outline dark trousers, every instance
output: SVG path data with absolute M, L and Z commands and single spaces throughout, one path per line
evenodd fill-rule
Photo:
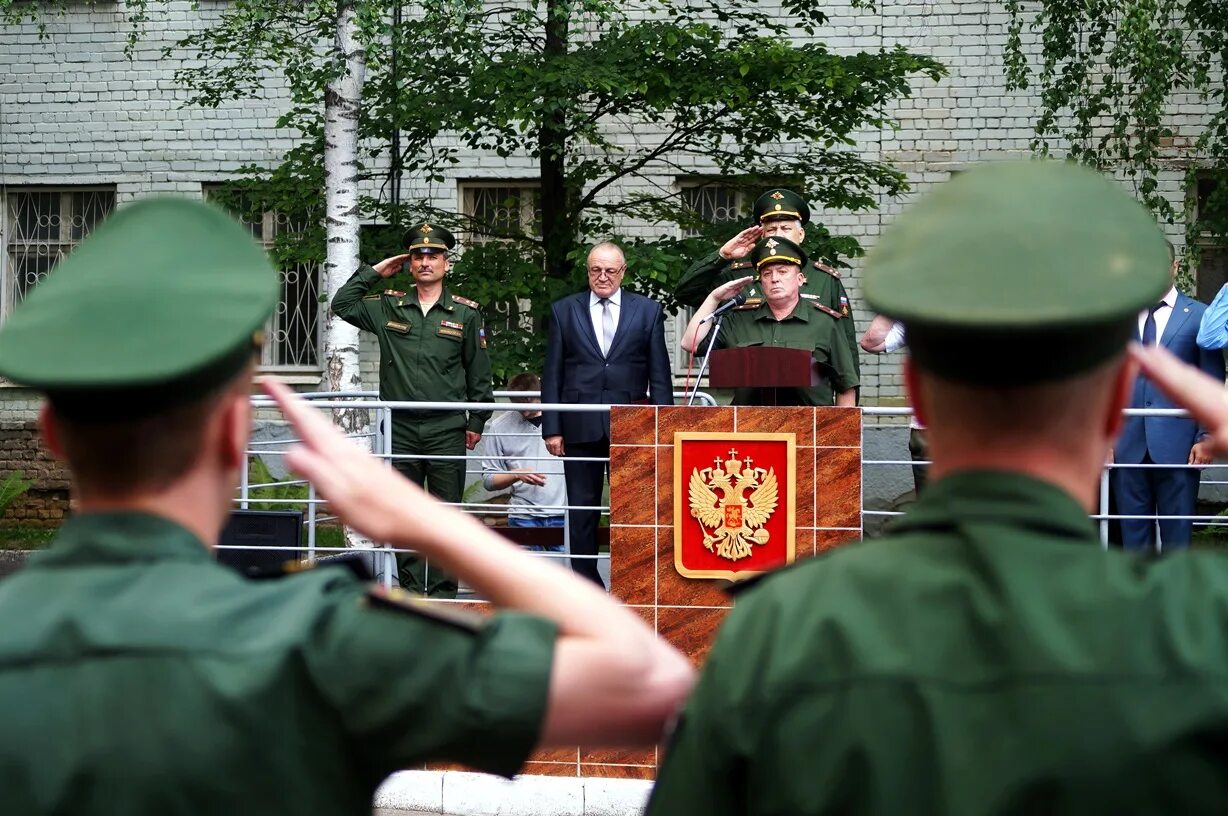
M 408 425 L 394 423 L 393 452 L 399 454 L 463 456 L 466 452 L 464 428 L 455 429 L 455 418 L 436 418 Z M 395 469 L 410 480 L 425 488 L 429 493 L 444 502 L 460 502 L 463 493 L 465 464 L 463 460 L 436 460 L 426 459 L 394 460 Z M 456 598 L 458 585 L 456 579 L 415 554 L 397 552 L 398 575 L 401 585 L 409 591 L 435 598 Z
M 565 442 L 564 470 L 569 505 L 596 506 L 602 503 L 603 484 L 608 472 L 607 462 L 575 462 L 572 457 L 609 457 L 609 439 L 598 442 L 584 443 Z M 595 556 L 587 558 L 572 558 L 572 567 L 575 572 L 605 588 L 597 567 L 598 540 L 597 536 L 600 519 L 600 510 L 568 510 L 568 523 L 571 552 L 573 556 Z
M 1143 468 L 1117 467 L 1112 470 L 1112 480 L 1118 512 L 1126 515 L 1192 516 L 1195 512 L 1200 472 L 1192 468 Z M 1122 548 L 1127 551 L 1152 551 L 1156 550 L 1155 521 L 1148 519 L 1121 519 Z M 1159 519 L 1160 538 L 1165 552 L 1189 546 L 1192 535 L 1192 520 L 1186 519 Z M 1144 464 L 1154 464 L 1149 455 L 1144 457 Z
M 910 456 L 914 463 L 912 470 L 914 478 L 914 492 L 918 497 L 927 482 L 929 461 L 929 448 L 925 430 L 918 428 L 910 428 L 909 441 Z

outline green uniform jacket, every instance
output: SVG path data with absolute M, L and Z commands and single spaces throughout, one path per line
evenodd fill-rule
M 934 481 L 890 535 L 785 569 L 745 592 L 723 626 L 662 766 L 648 813 L 657 816 L 741 814 L 1059 814 L 1228 813 L 1224 747 L 1228 742 L 1228 558 L 1214 553 L 1188 553 L 1156 562 L 1100 550 L 1087 514 L 1063 491 L 1015 473 L 969 472 Z
M 730 261 L 721 257 L 718 251 L 702 258 L 685 272 L 675 290 L 675 298 L 682 304 L 694 307 L 701 305 L 709 293 L 723 283 L 757 273 L 748 258 Z M 807 271 L 806 281 L 802 288 L 802 294 L 812 295 L 824 306 L 842 315 L 840 330 L 849 349 L 855 372 L 859 377 L 859 347 L 849 299 L 841 278 L 821 268 L 817 262 L 813 262 Z M 757 281 L 744 291 L 749 298 L 762 297 Z
M 65 523 L 53 547 L 0 585 L 0 798 L 5 816 L 58 813 L 169 816 L 173 814 L 370 814 L 373 791 L 388 773 L 432 760 L 458 761 L 505 775 L 514 773 L 537 741 L 546 704 L 556 627 L 548 621 L 521 614 L 501 614 L 482 627 L 448 622 L 380 600 L 345 570 L 327 567 L 275 580 L 252 581 L 217 563 L 194 535 L 168 520 L 137 512 L 80 515 Z
M 731 312 L 726 316 L 717 339 L 717 348 L 737 348 L 753 346 L 768 346 L 811 350 L 825 376 L 822 385 L 806 389 L 792 389 L 797 395 L 796 404 L 814 406 L 830 406 L 834 404 L 835 394 L 859 386 L 855 359 L 837 330 L 837 323 L 844 322 L 838 314 L 829 314 L 813 297 L 803 296 L 791 314 L 777 322 L 765 300 L 756 305 L 750 303 Z M 737 389 L 732 404 L 741 405 L 760 404 L 755 389 Z
M 424 401 L 493 402 L 492 379 L 481 314 L 476 303 L 454 296 L 445 287 L 438 302 L 423 316 L 415 289 L 405 292 L 390 290 L 370 292 L 372 286 L 383 280 L 373 268 L 364 265 L 336 292 L 331 305 L 333 312 L 347 322 L 376 335 L 380 348 L 380 394 L 382 399 L 393 401 Z M 419 418 L 456 416 L 456 424 L 479 434 L 491 415 L 490 411 L 472 411 L 466 420 L 463 413 L 437 412 L 416 414 Z M 396 421 L 402 421 L 404 412 L 397 412 Z

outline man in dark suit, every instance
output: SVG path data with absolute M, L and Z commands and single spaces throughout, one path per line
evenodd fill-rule
M 1187 518 L 1162 518 L 1194 515 L 1200 475 L 1194 467 L 1161 468 L 1128 466 L 1162 464 L 1183 465 L 1207 465 L 1213 461 L 1205 431 L 1193 419 L 1173 416 L 1129 416 L 1115 450 L 1115 463 L 1127 466 L 1114 468 L 1112 478 L 1118 512 L 1127 516 L 1159 515 L 1160 539 L 1165 550 L 1189 546 L 1193 523 Z M 1196 341 L 1205 305 L 1178 292 L 1174 285 L 1159 303 L 1140 312 L 1137 337 L 1144 346 L 1162 345 L 1186 363 L 1197 366 L 1220 382 L 1225 378 L 1223 354 L 1198 348 Z M 1148 551 L 1156 549 L 1155 525 L 1151 519 L 1122 519 L 1122 542 L 1125 550 Z M 1134 385 L 1131 408 L 1169 409 L 1178 407 L 1145 376 L 1139 376 Z M 1177 268 L 1175 250 L 1169 245 L 1174 282 Z
M 542 377 L 542 400 L 547 403 L 627 404 L 632 403 L 673 404 L 670 365 L 664 337 L 664 311 L 659 303 L 620 288 L 627 267 L 622 249 L 607 241 L 593 247 L 587 259 L 588 290 L 554 302 L 550 315 L 546 362 Z M 590 507 L 600 504 L 607 463 L 599 461 L 579 461 L 575 459 L 609 458 L 609 414 L 604 412 L 546 412 L 543 417 L 542 432 L 547 449 L 555 456 L 563 456 L 568 499 L 571 506 Z M 599 510 L 569 510 L 568 527 L 572 555 L 587 556 L 573 559 L 573 570 L 603 586 L 596 562 Z

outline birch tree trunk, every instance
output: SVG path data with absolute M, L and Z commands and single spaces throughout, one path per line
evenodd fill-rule
M 359 247 L 359 219 L 357 181 L 358 122 L 365 71 L 365 57 L 356 40 L 355 0 L 338 0 L 335 51 L 335 57 L 343 62 L 343 70 L 325 89 L 324 155 L 326 222 L 325 286 L 330 303 L 338 290 L 357 270 Z M 360 389 L 358 328 L 336 317 L 328 310 L 325 316 L 323 389 L 329 391 L 350 391 Z M 335 411 L 334 420 L 349 434 L 365 430 L 368 423 L 363 411 Z
M 355 0 L 338 0 L 334 57 L 342 62 L 342 71 L 325 88 L 324 152 L 326 231 L 325 287 L 329 304 L 340 287 L 357 271 L 359 259 L 358 167 L 357 162 L 359 116 L 365 72 L 365 56 L 356 39 Z M 359 329 L 336 316 L 326 307 L 323 358 L 322 391 L 354 391 L 360 389 L 359 350 Z M 359 435 L 360 444 L 369 445 L 370 418 L 365 410 L 333 410 L 333 421 L 348 435 Z M 371 546 L 347 526 L 345 533 L 348 546 Z

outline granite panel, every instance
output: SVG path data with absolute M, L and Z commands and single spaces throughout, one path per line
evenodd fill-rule
M 814 444 L 814 424 L 813 409 L 806 407 L 743 407 L 736 408 L 736 432 L 741 433 L 794 433 L 798 446 L 810 446 Z
M 519 774 L 567 777 L 575 777 L 580 775 L 578 765 L 573 763 L 532 762 L 526 762 L 519 772 Z
M 610 524 L 636 524 L 653 525 L 656 520 L 655 447 L 644 447 L 612 446 L 610 453 Z
M 654 444 L 657 406 L 612 406 L 611 411 L 611 420 L 610 437 L 611 445 L 636 444 Z
M 655 600 L 656 540 L 656 529 L 649 527 L 629 527 L 613 526 L 610 530 L 611 539 L 610 560 L 610 592 L 625 604 L 653 604 Z
M 816 450 L 817 462 L 815 527 L 851 527 L 860 528 L 861 516 L 861 492 L 860 449 L 847 449 L 821 448 Z
M 841 545 L 861 541 L 861 536 L 859 530 L 815 530 L 816 552 L 821 553 Z
M 673 514 L 673 499 L 674 447 L 671 443 L 657 448 L 656 459 L 657 498 L 656 513 L 657 523 L 666 527 L 668 532 L 672 536 Z
M 657 603 L 665 605 L 686 606 L 717 606 L 726 607 L 731 605 L 731 599 L 719 587 L 717 582 L 710 579 L 696 579 L 686 578 L 678 574 L 674 562 L 674 550 L 673 531 L 668 528 L 659 528 L 662 534 L 658 536 L 657 549 Z
M 816 498 L 814 486 L 815 482 L 815 461 L 816 449 L 809 447 L 800 447 L 796 449 L 795 484 L 795 523 L 797 527 L 813 527 L 815 523 L 815 506 Z
M 657 750 L 654 746 L 646 749 L 640 748 L 628 748 L 596 749 L 581 751 L 580 756 L 581 764 L 645 765 L 652 766 L 656 764 L 657 758 Z
M 795 554 L 797 559 L 812 557 L 816 552 L 816 531 L 812 528 L 802 528 L 800 527 L 795 530 Z
M 662 444 L 671 445 L 674 432 L 732 432 L 734 428 L 734 408 L 727 406 L 704 407 L 700 406 L 665 406 L 658 409 L 658 439 Z
M 701 666 L 714 640 L 719 626 L 727 612 L 727 609 L 691 609 L 663 606 L 658 609 L 658 633 L 666 640 L 686 655 L 697 668 Z
M 629 779 L 639 779 L 648 780 L 655 779 L 656 771 L 655 766 L 622 765 L 594 764 L 581 764 L 580 769 L 580 775 L 584 777 L 616 778 Z
M 826 407 L 815 409 L 815 446 L 850 447 L 860 447 L 862 430 L 861 425 L 861 409 Z
M 580 750 L 577 746 L 564 747 L 539 748 L 533 751 L 528 757 L 528 761 L 535 762 L 564 762 L 573 764 L 579 762 Z

